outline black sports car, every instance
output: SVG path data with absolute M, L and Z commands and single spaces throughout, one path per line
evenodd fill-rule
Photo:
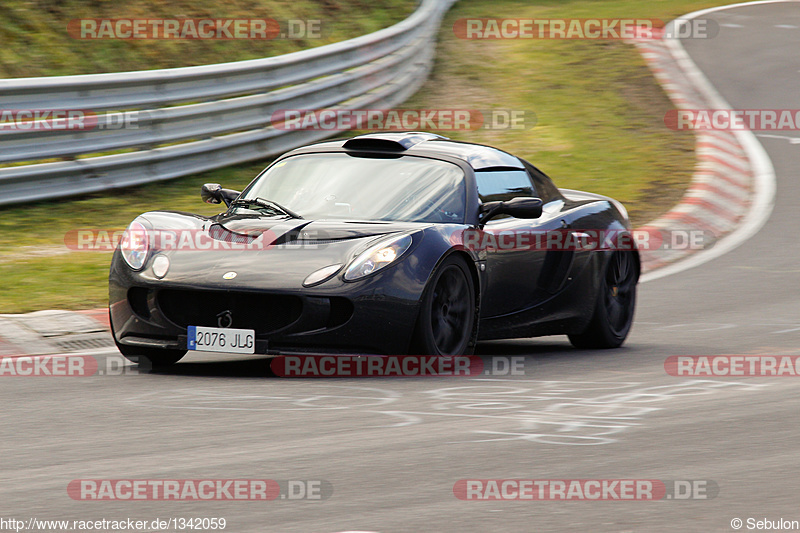
M 119 351 L 136 362 L 144 357 L 156 366 L 176 363 L 188 350 L 264 354 L 307 353 L 445 355 L 471 353 L 479 340 L 567 334 L 575 347 L 608 348 L 621 346 L 632 324 L 640 259 L 634 246 L 588 246 L 590 234 L 615 243 L 631 229 L 625 209 L 617 202 L 604 196 L 557 188 L 547 176 L 528 162 L 492 147 L 454 141 L 424 132 L 370 134 L 306 146 L 286 153 L 269 166 L 240 193 L 212 184 L 204 185 L 200 196 L 209 203 L 225 203 L 227 211 L 212 217 L 172 211 L 150 211 L 133 220 L 112 259 L 109 281 L 111 326 Z

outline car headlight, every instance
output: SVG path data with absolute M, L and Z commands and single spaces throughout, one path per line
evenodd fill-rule
M 122 256 L 127 264 L 134 270 L 141 270 L 145 264 L 149 250 L 149 241 L 147 228 L 138 219 L 131 222 L 125 232 L 119 246 Z
M 397 235 L 381 240 L 357 256 L 350 264 L 347 268 L 343 276 L 346 281 L 354 281 L 374 273 L 384 268 L 402 256 L 409 248 L 413 242 L 411 235 L 405 234 L 403 235 Z

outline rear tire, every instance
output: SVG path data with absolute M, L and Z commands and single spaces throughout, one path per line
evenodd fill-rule
M 465 355 L 474 348 L 469 345 L 472 339 L 475 320 L 475 291 L 472 276 L 466 263 L 457 256 L 451 255 L 437 268 L 423 294 L 420 305 L 420 309 L 411 346 L 417 355 Z
M 588 326 L 582 333 L 568 335 L 569 339 L 574 347 L 584 349 L 604 349 L 617 348 L 623 344 L 631 328 L 635 309 L 636 290 L 639 274 L 639 263 L 633 251 L 615 251 L 606 265 L 600 280 L 593 316 Z

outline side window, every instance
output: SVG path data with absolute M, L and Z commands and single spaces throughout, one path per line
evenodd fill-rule
M 522 196 L 536 196 L 532 181 L 529 175 L 525 170 L 519 169 L 488 169 L 475 172 L 478 190 L 479 199 L 483 203 L 495 201 L 503 201 Z
M 549 177 L 532 165 L 524 161 L 528 170 L 532 177 L 539 195 L 545 202 L 551 199 L 560 198 L 561 195 L 558 189 Z

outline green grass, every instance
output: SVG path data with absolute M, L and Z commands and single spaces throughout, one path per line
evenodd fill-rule
M 4 0 L 0 4 L 0 78 L 66 75 L 181 67 L 268 57 L 339 41 L 372 32 L 397 22 L 412 12 L 415 4 L 414 0 L 293 0 L 289 2 L 280 0 L 138 0 Z M 68 21 L 85 18 L 101 19 L 270 18 L 280 22 L 291 19 L 320 20 L 321 38 L 256 40 L 243 39 L 221 40 L 148 40 L 74 39 L 67 31 Z
M 453 8 L 442 25 L 435 69 L 429 81 L 403 108 L 519 109 L 536 112 L 538 124 L 530 130 L 441 132 L 451 138 L 490 144 L 526 158 L 553 177 L 559 186 L 608 194 L 626 203 L 635 224 L 641 224 L 668 210 L 681 196 L 694 168 L 693 137 L 690 132 L 676 132 L 665 128 L 662 118 L 671 105 L 634 47 L 618 41 L 536 40 L 492 41 L 470 41 L 454 38 L 451 25 L 460 17 L 576 18 L 631 17 L 670 19 L 720 2 L 677 0 L 657 0 L 645 4 L 635 0 L 511 1 L 460 0 Z M 0 295 L 0 313 L 53 308 L 82 309 L 105 304 L 109 254 L 84 252 L 64 253 L 63 234 L 74 228 L 123 228 L 142 211 L 165 208 L 212 214 L 220 209 L 200 202 L 199 189 L 203 182 L 218 182 L 234 190 L 244 187 L 269 161 L 259 163 L 235 166 L 166 182 L 68 200 L 51 201 L 0 210 L 0 274 L 3 280 Z M 58 255 L 31 258 L 34 250 Z M 332 0 L 318 5 L 340 5 Z
M 36 258 L 25 258 L 6 263 L 0 262 L 0 277 L 3 281 L 3 294 L 0 298 L 0 313 L 21 313 L 44 309 L 86 309 L 102 307 L 108 303 L 108 275 L 111 253 L 82 252 L 63 256 Z
M 662 121 L 666 111 L 673 107 L 634 47 L 619 40 L 467 40 L 456 38 L 451 29 L 456 19 L 488 17 L 515 18 L 654 18 L 666 21 L 721 2 L 665 0 L 644 3 L 633 0 L 513 1 L 461 0 L 444 21 L 434 74 L 423 88 L 405 107 L 444 107 L 448 108 L 525 110 L 535 112 L 538 121 L 533 129 L 442 133 L 452 138 L 493 145 L 526 158 L 552 177 L 559 186 L 592 191 L 619 199 L 626 205 L 635 224 L 644 224 L 677 203 L 690 179 L 694 165 L 694 136 L 688 131 L 677 132 L 667 129 Z
M 147 210 L 162 209 L 188 211 L 208 215 L 220 212 L 220 206 L 203 203 L 199 195 L 202 184 L 209 182 L 218 182 L 229 188 L 242 190 L 267 164 L 259 163 L 224 168 L 202 174 L 154 184 L 88 195 L 77 198 L 38 202 L 19 207 L 0 209 L 0 264 L 4 262 L 3 255 L 18 253 L 22 247 L 29 246 L 64 249 L 64 235 L 72 229 L 123 229 L 139 214 Z M 71 261 L 71 257 L 61 259 Z

